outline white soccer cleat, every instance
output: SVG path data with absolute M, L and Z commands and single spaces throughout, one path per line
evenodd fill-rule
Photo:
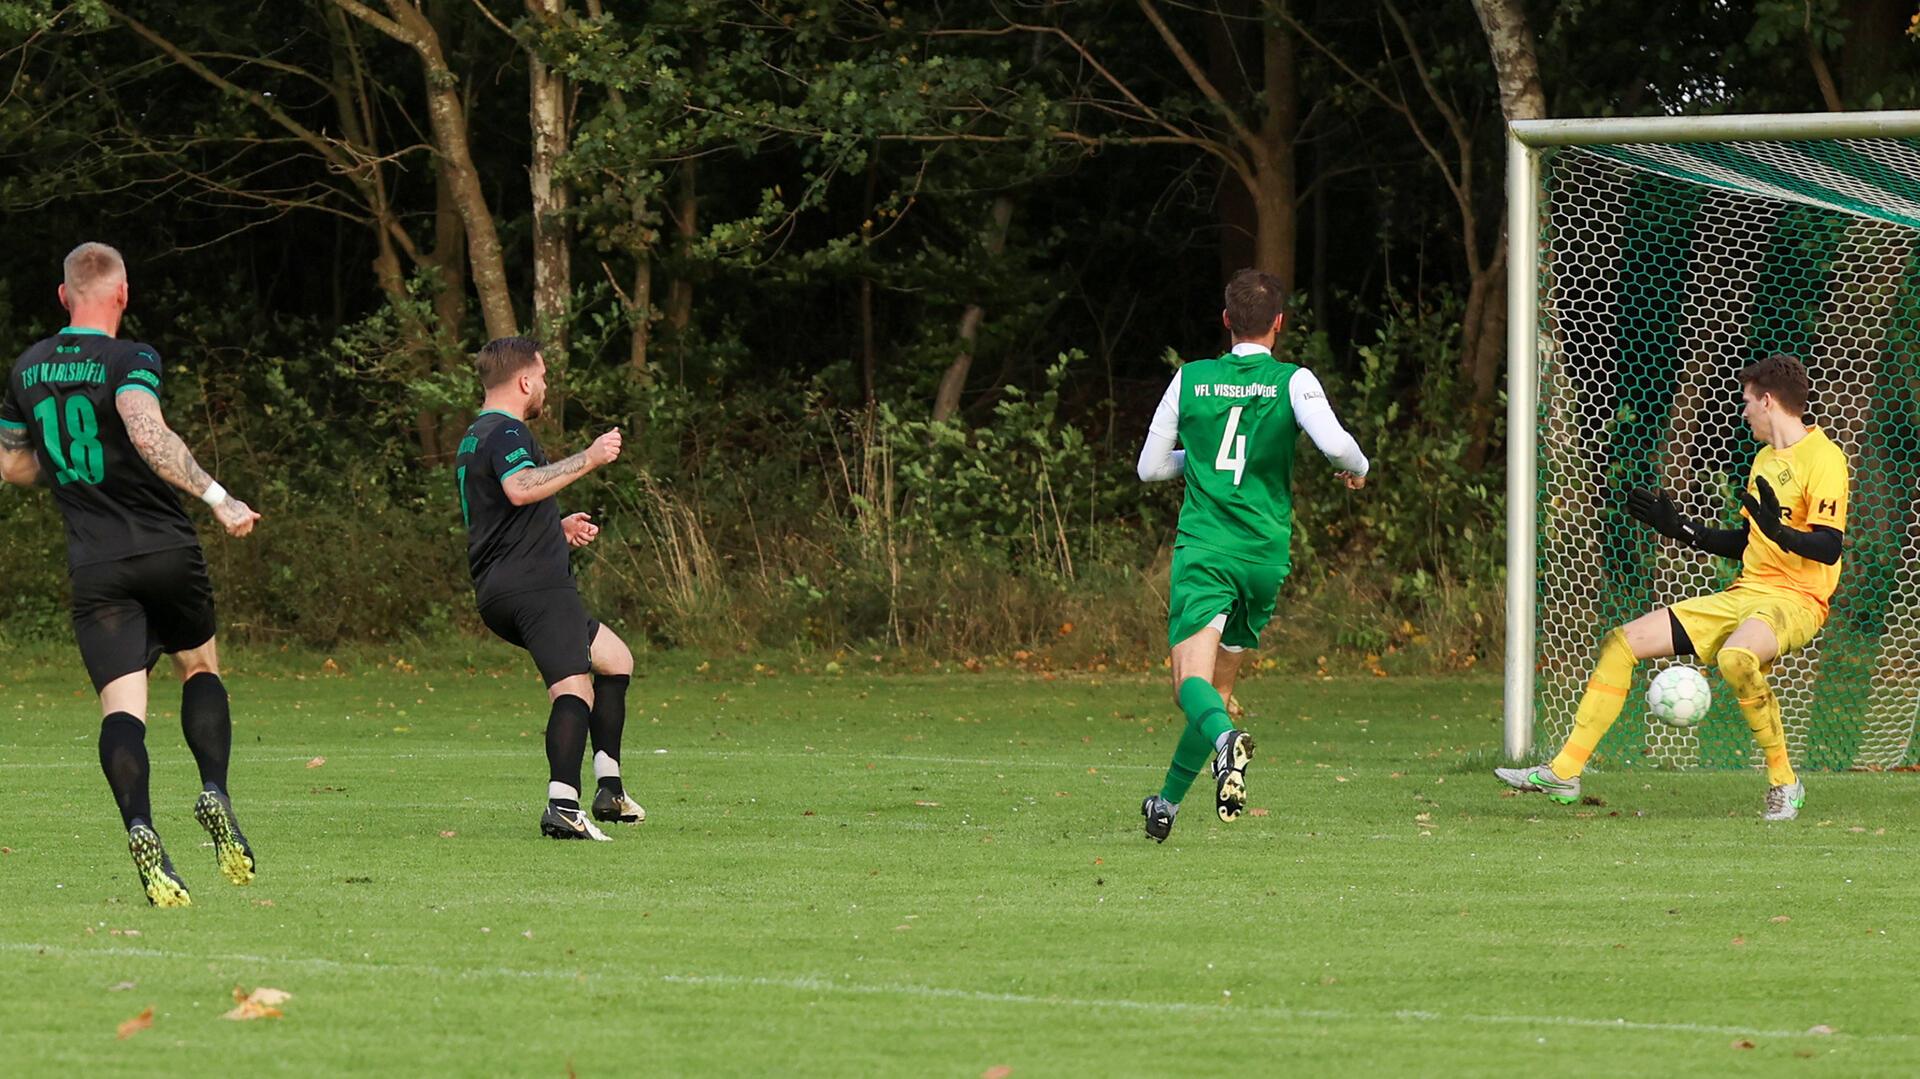
M 1805 786 L 1797 780 L 1791 784 L 1770 786 L 1766 796 L 1763 818 L 1768 821 L 1782 821 L 1795 819 L 1805 800 Z
M 576 808 L 568 809 L 549 804 L 543 813 L 540 824 L 542 835 L 558 839 L 574 839 L 607 842 L 612 840 L 597 828 L 582 809 Z
M 1580 777 L 1563 779 L 1553 772 L 1549 764 L 1513 768 L 1497 768 L 1493 771 L 1497 778 L 1514 789 L 1526 792 L 1540 792 L 1548 795 L 1549 800 L 1562 804 L 1572 804 L 1580 798 Z

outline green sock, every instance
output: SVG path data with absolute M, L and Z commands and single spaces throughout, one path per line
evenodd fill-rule
M 1174 752 L 1173 760 L 1167 772 L 1160 797 L 1171 803 L 1179 804 L 1184 798 L 1214 750 L 1214 746 L 1194 723 L 1187 722 Z
M 1182 800 L 1214 751 L 1218 736 L 1233 728 L 1223 700 L 1215 689 L 1204 679 L 1193 677 L 1182 682 L 1178 698 L 1187 719 L 1162 788 L 1161 797 L 1176 805 Z
M 1205 738 L 1208 750 L 1212 750 L 1220 736 L 1233 729 L 1224 701 L 1214 687 L 1205 679 L 1191 677 L 1183 680 L 1177 697 L 1190 726 L 1198 726 Z

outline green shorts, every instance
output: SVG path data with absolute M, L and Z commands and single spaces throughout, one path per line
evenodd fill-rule
M 1171 568 L 1169 598 L 1169 648 L 1176 646 L 1208 626 L 1217 616 L 1226 615 L 1220 644 L 1238 648 L 1258 647 L 1260 633 L 1275 611 L 1278 590 L 1290 567 L 1249 563 L 1218 552 L 1189 546 L 1175 548 Z

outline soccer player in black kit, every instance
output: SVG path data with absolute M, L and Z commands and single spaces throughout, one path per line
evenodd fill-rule
M 237 824 L 227 790 L 231 729 L 228 695 L 219 676 L 213 599 L 199 540 L 173 489 L 200 497 L 231 536 L 246 536 L 260 516 L 213 480 L 164 421 L 160 407 L 162 364 L 152 346 L 115 338 L 128 301 L 126 266 L 119 252 L 103 243 L 84 243 L 66 256 L 60 298 L 70 315 L 68 326 L 20 354 L 0 394 L 0 477 L 13 484 L 48 486 L 65 522 L 75 637 L 104 714 L 98 744 L 101 765 L 120 811 L 141 885 L 151 905 L 166 907 L 190 906 L 189 891 L 171 864 L 153 824 L 145 737 L 149 671 L 165 652 L 182 681 L 181 723 L 203 784 L 192 813 L 212 837 L 218 868 L 234 884 L 249 884 L 255 873 L 254 853 Z
M 545 365 L 536 341 L 519 336 L 490 341 L 477 355 L 476 368 L 486 397 L 481 411 L 458 448 L 456 478 L 468 540 L 469 566 L 482 619 L 497 636 L 530 652 L 549 691 L 550 711 L 545 740 L 550 772 L 547 806 L 539 823 L 544 836 L 607 841 L 580 806 L 581 760 L 591 732 L 597 788 L 591 815 L 601 821 L 641 822 L 646 813 L 624 790 L 619 767 L 626 694 L 632 670 L 632 654 L 615 633 L 587 616 L 570 570 L 568 548 L 590 544 L 599 531 L 586 512 L 561 517 L 553 496 L 592 470 L 611 463 L 621 454 L 622 436 L 617 428 L 600 435 L 584 452 L 550 463 L 527 424 L 541 415 L 546 398 Z

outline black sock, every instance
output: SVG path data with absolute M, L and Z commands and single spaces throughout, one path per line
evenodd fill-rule
M 617 766 L 621 753 L 621 740 L 626 714 L 626 696 L 631 676 L 605 674 L 594 676 L 594 700 L 590 721 L 592 747 L 596 754 L 605 753 Z M 598 778 L 597 786 L 619 794 L 625 792 L 619 775 Z
M 574 694 L 563 694 L 553 700 L 545 736 L 550 770 L 550 782 L 568 785 L 578 791 L 580 784 L 581 765 L 588 735 L 590 711 L 586 702 Z
M 226 791 L 232 731 L 228 696 L 219 675 L 203 671 L 187 681 L 182 688 L 181 723 L 186 742 L 195 759 L 204 788 L 224 795 Z
M 150 823 L 152 818 L 149 794 L 149 760 L 145 745 L 145 724 L 130 713 L 116 712 L 103 718 L 99 738 L 99 753 L 101 765 L 123 819 L 123 825 L 129 829 L 136 823 Z

